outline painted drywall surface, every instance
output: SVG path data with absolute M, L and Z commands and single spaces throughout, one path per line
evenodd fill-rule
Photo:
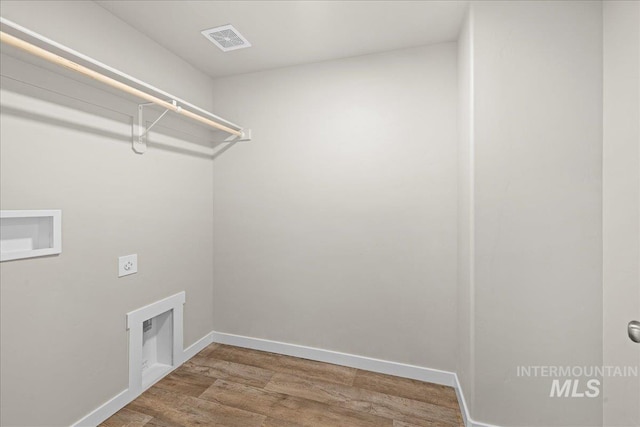
M 601 2 L 474 2 L 474 41 L 475 259 L 475 360 L 474 419 L 503 426 L 593 426 L 602 423 L 602 398 L 550 398 L 551 378 L 517 378 L 517 365 L 599 366 L 602 362 L 602 12 Z M 587 388 L 582 380 L 580 391 Z
M 604 43 L 604 125 L 603 192 L 604 270 L 603 303 L 604 313 L 603 350 L 604 366 L 640 366 L 640 347 L 627 338 L 625 331 L 630 320 L 640 320 L 640 250 L 638 243 L 640 232 L 640 70 L 640 2 L 607 1 L 603 3 Z M 603 425 L 610 427 L 640 425 L 640 379 L 636 377 L 604 377 L 604 402 Z
M 0 153 L 0 202 L 2 209 L 63 209 L 62 255 L 0 263 L 1 337 L 1 425 L 6 426 L 68 426 L 124 389 L 128 380 L 126 312 L 185 289 L 185 347 L 211 331 L 212 253 L 212 159 L 205 154 L 212 148 L 200 145 L 178 131 L 198 132 L 197 128 L 175 126 L 176 132 L 169 132 L 170 120 L 152 134 L 149 151 L 141 157 L 131 152 L 131 123 L 136 105 L 110 93 L 2 55 L 2 103 Z M 166 89 L 201 103 L 211 97 L 211 81 L 91 2 L 70 2 L 16 3 L 3 1 L 1 15 L 158 85 L 168 83 Z M 139 274 L 117 279 L 117 256 L 138 253 Z
M 473 111 L 472 107 L 473 97 L 473 87 L 472 82 L 473 68 L 472 18 L 471 11 L 469 11 L 462 26 L 458 41 L 458 187 L 458 239 L 457 248 L 458 252 L 457 265 L 458 295 L 458 334 L 457 359 L 456 372 L 469 410 L 473 411 L 473 324 L 473 264 L 474 259 L 473 246 L 473 148 L 472 144 L 473 130 Z
M 298 344 L 446 370 L 455 370 L 456 328 L 456 137 L 457 80 L 456 73 L 456 45 L 452 43 L 263 72 L 215 80 L 214 101 L 216 110 L 253 128 L 255 139 L 248 145 L 237 144 L 216 161 L 214 168 L 214 326 L 217 331 Z

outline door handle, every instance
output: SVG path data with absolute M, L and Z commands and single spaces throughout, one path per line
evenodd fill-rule
M 635 320 L 628 323 L 628 335 L 631 340 L 637 343 L 640 343 L 640 322 Z

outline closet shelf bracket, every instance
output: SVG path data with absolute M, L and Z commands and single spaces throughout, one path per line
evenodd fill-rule
M 166 109 L 159 117 L 148 126 L 145 127 L 144 114 L 144 107 L 156 104 L 152 103 L 144 103 L 138 105 L 138 115 L 137 126 L 134 122 L 133 129 L 133 143 L 132 145 L 133 151 L 139 154 L 143 154 L 147 149 L 147 136 L 149 132 L 170 110 Z M 177 101 L 172 99 L 172 105 L 176 107 L 176 112 L 180 112 L 181 107 L 177 105 Z
M 163 119 L 166 114 L 173 110 L 165 109 L 157 119 L 147 126 L 145 125 L 144 112 L 144 108 L 148 106 L 157 105 L 154 103 L 143 103 L 138 105 L 138 116 L 137 123 L 133 123 L 132 136 L 133 134 L 132 143 L 133 151 L 138 154 L 142 154 L 146 152 L 147 148 L 147 140 L 148 134 L 153 127 Z M 247 142 L 251 141 L 251 129 L 243 129 L 240 135 L 232 134 L 220 143 Z M 172 100 L 171 103 L 175 108 L 175 112 L 180 113 L 181 109 L 176 100 Z
M 250 142 L 252 139 L 252 133 L 251 129 L 244 129 L 241 131 L 241 135 L 231 135 L 223 140 L 224 141 L 220 141 L 220 143 L 224 143 L 245 142 Z

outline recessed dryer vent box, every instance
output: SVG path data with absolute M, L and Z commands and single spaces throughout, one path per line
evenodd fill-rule
M 61 210 L 1 210 L 0 215 L 0 261 L 4 261 L 52 255 L 61 253 Z
M 137 396 L 182 363 L 183 353 L 183 305 L 185 301 L 185 291 L 127 313 L 127 329 L 129 329 L 129 392 L 133 398 Z
M 152 384 L 168 372 L 172 370 L 173 362 L 173 343 L 172 318 L 173 312 L 170 310 L 143 322 L 142 355 L 141 367 L 142 375 L 142 387 L 145 388 Z

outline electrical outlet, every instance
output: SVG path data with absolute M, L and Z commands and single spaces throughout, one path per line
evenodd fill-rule
M 133 255 L 122 256 L 118 258 L 118 277 L 121 277 L 137 273 L 138 269 L 137 254 L 131 254 Z

